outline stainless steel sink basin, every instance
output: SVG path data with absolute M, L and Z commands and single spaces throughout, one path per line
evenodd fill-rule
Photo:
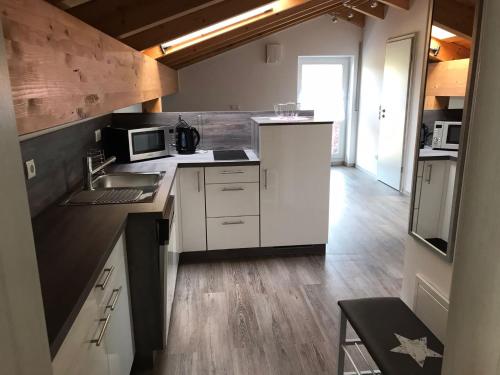
M 164 174 L 158 171 L 157 173 L 114 173 L 102 175 L 93 180 L 93 185 L 95 189 L 125 188 L 148 187 L 153 187 L 158 186 Z
M 105 174 L 97 177 L 92 181 L 93 190 L 78 190 L 62 203 L 64 205 L 91 205 L 114 204 L 149 202 L 153 201 L 165 172 L 155 172 L 151 173 L 115 173 Z

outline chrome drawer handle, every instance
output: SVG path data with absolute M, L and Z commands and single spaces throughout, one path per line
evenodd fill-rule
M 243 191 L 246 189 L 239 187 L 241 188 L 223 188 L 222 191 Z
M 246 172 L 242 171 L 221 171 L 220 174 L 243 174 Z
M 89 342 L 96 344 L 96 346 L 100 346 L 102 342 L 103 338 L 108 326 L 111 315 L 112 314 L 109 314 L 105 317 L 107 318 L 99 319 L 99 322 L 104 322 L 104 323 L 100 332 L 97 339 L 93 339 Z
M 103 276 L 105 272 L 107 274 L 103 282 L 95 285 L 96 288 L 100 288 L 103 290 L 105 289 L 109 281 L 114 269 L 114 266 L 110 267 L 112 268 L 107 268 L 103 270 Z
M 223 221 L 222 225 L 237 225 L 244 224 L 244 221 L 238 220 L 240 221 L 224 222 Z
M 115 308 L 120 295 L 122 290 L 122 289 L 121 285 L 118 289 L 113 289 L 113 291 L 111 295 L 107 305 L 106 304 L 106 309 L 108 308 L 112 311 L 114 311 Z M 113 294 L 115 294 L 114 300 L 113 298 Z M 113 300 L 112 302 L 110 301 Z

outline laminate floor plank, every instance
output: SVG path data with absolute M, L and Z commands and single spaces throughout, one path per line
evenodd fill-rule
M 154 375 L 203 374 L 271 375 L 278 374 L 336 374 L 340 312 L 337 305 L 338 299 L 380 296 L 399 296 L 402 283 L 404 248 L 408 219 L 409 199 L 366 174 L 353 168 L 334 167 L 331 176 L 330 225 L 326 256 L 277 257 L 239 260 L 215 261 L 196 264 L 181 264 L 179 268 L 167 350 L 159 354 Z M 347 334 L 353 336 L 352 329 Z

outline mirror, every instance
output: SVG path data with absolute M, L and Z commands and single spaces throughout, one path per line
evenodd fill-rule
M 425 55 L 426 71 L 423 78 L 419 127 L 417 132 L 410 221 L 410 233 L 446 259 L 452 261 L 464 156 L 467 140 L 469 88 L 474 77 L 475 65 L 473 55 L 476 33 L 476 9 L 480 9 L 480 0 L 433 0 L 428 36 L 429 53 Z

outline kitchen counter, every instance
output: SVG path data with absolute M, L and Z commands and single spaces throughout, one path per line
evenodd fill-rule
M 316 124 L 331 124 L 334 122 L 330 120 L 320 119 L 312 117 L 305 117 L 301 116 L 301 117 L 290 118 L 270 117 L 252 117 L 250 118 L 260 126 L 293 125 Z
M 419 160 L 450 160 L 457 161 L 458 157 L 458 151 L 444 150 L 435 150 L 431 148 L 425 147 L 427 148 L 421 149 L 419 151 Z
M 53 205 L 32 220 L 47 329 L 51 353 L 54 357 L 78 314 L 85 300 L 91 291 L 118 238 L 125 228 L 129 215 L 150 215 L 154 218 L 162 218 L 175 176 L 177 168 L 219 165 L 246 165 L 259 164 L 259 160 L 252 151 L 246 150 L 249 160 L 214 161 L 212 151 L 198 153 L 191 155 L 183 155 L 128 164 L 119 164 L 108 167 L 107 171 L 134 172 L 147 172 L 164 171 L 165 173 L 154 201 L 150 203 L 142 203 L 87 206 L 65 206 Z

